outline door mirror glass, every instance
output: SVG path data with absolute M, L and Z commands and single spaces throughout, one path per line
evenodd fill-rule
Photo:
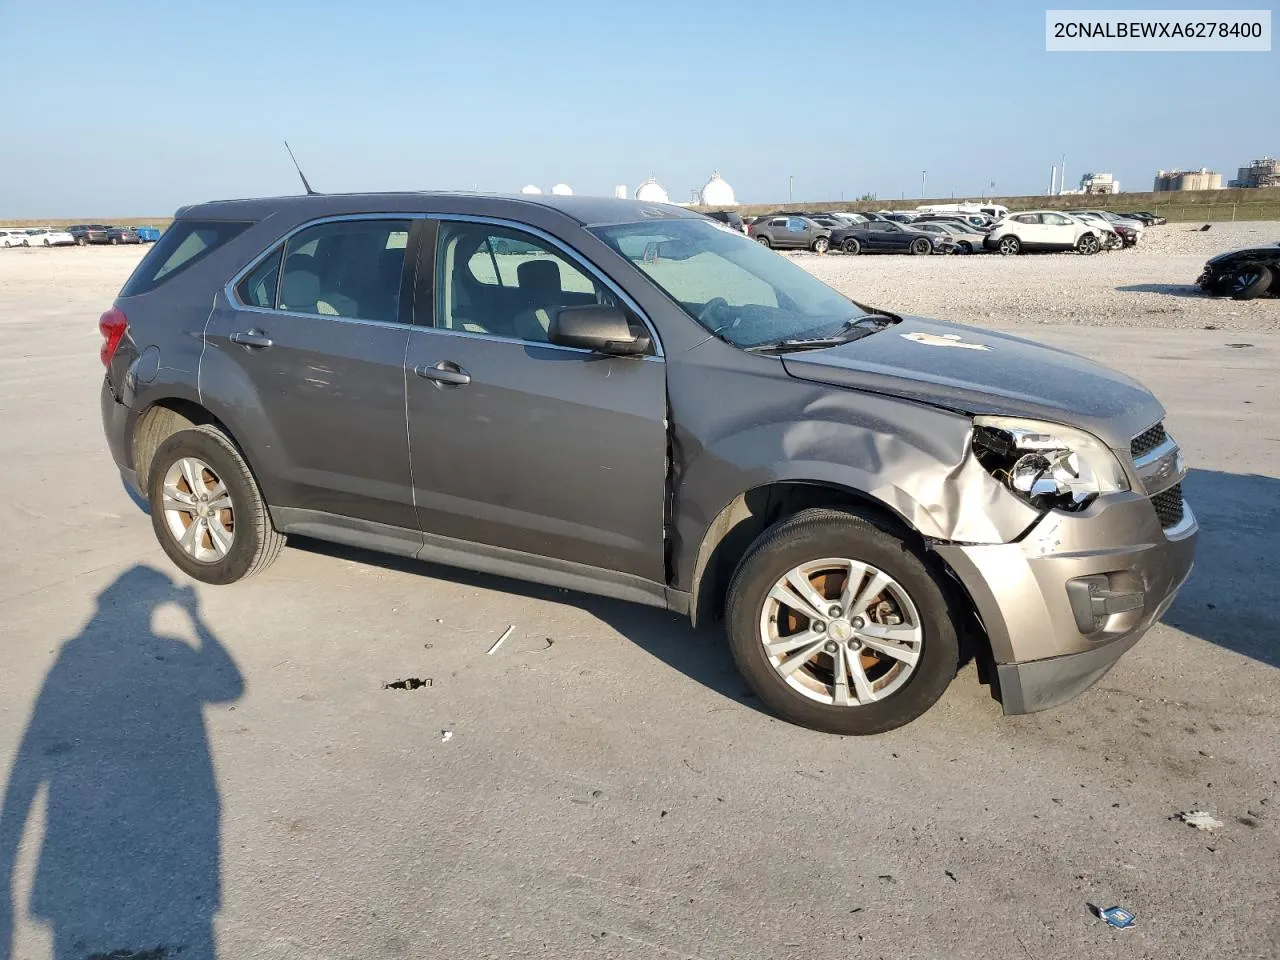
M 607 355 L 633 355 L 645 353 L 649 347 L 648 335 L 637 335 L 631 327 L 623 309 L 612 306 L 588 305 L 575 307 L 562 307 L 553 314 L 548 333 L 550 342 L 559 345 L 586 349 Z

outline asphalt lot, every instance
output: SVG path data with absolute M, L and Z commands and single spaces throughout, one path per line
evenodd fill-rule
M 1274 548 L 1280 541 L 1280 335 L 1270 332 L 1280 301 L 1236 305 L 1262 319 L 1256 331 L 1022 325 L 1018 332 L 1099 358 L 1139 377 L 1159 394 L 1193 470 L 1186 487 L 1203 529 L 1197 572 L 1161 623 L 1090 693 L 1052 712 L 1006 719 L 968 667 L 930 714 L 905 729 L 872 739 L 836 739 L 767 716 L 737 677 L 721 640 L 659 610 L 315 545 L 287 551 L 264 576 L 233 588 L 187 587 L 120 486 L 98 424 L 98 318 L 138 255 L 135 250 L 18 251 L 0 258 L 0 626 L 0 773 L 8 777 L 0 823 L 0 936 L 12 903 L 13 957 L 82 956 L 122 949 L 152 960 L 218 957 L 883 958 L 1275 957 L 1280 947 L 1280 617 Z M 1092 917 L 1087 904 L 1133 909 L 1137 926 L 1117 932 Z M 1170 818 L 1205 809 L 1225 824 L 1210 835 Z M 406 677 L 433 681 L 413 691 L 383 688 Z M 510 624 L 515 630 L 494 655 L 485 652 Z

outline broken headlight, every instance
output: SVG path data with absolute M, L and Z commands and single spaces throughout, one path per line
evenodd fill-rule
M 1053 423 L 1018 418 L 981 416 L 974 419 L 973 447 L 977 459 L 992 475 L 1029 504 L 1039 509 L 1082 510 L 1101 494 L 1129 489 L 1128 478 L 1114 453 L 1097 438 L 1081 430 Z

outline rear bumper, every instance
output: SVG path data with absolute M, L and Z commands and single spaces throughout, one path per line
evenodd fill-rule
M 100 392 L 100 405 L 105 437 L 112 457 L 119 469 L 123 480 L 127 486 L 140 495 L 141 491 L 136 474 L 132 466 L 130 452 L 128 448 L 128 430 L 130 409 L 116 399 L 106 378 L 104 376 Z
M 938 544 L 936 550 L 966 587 L 990 641 L 1005 713 L 1027 713 L 1069 701 L 1099 679 L 1164 614 L 1192 569 L 1198 527 L 1189 505 L 1177 526 L 1163 530 L 1150 502 L 1141 494 L 1128 494 L 1078 514 L 1053 513 L 1046 516 L 1018 543 L 989 545 Z

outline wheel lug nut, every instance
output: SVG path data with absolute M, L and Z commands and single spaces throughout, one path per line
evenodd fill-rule
M 815 621 L 812 626 L 815 632 L 819 632 L 820 633 L 825 631 L 826 625 L 821 621 Z
M 838 645 L 834 642 L 827 642 L 824 646 L 824 650 L 829 653 L 834 653 L 838 650 Z
M 865 625 L 865 620 L 861 617 L 855 617 L 851 623 L 854 629 L 862 629 Z
M 842 612 L 840 606 L 832 606 L 829 610 L 829 615 L 834 618 L 840 617 Z

